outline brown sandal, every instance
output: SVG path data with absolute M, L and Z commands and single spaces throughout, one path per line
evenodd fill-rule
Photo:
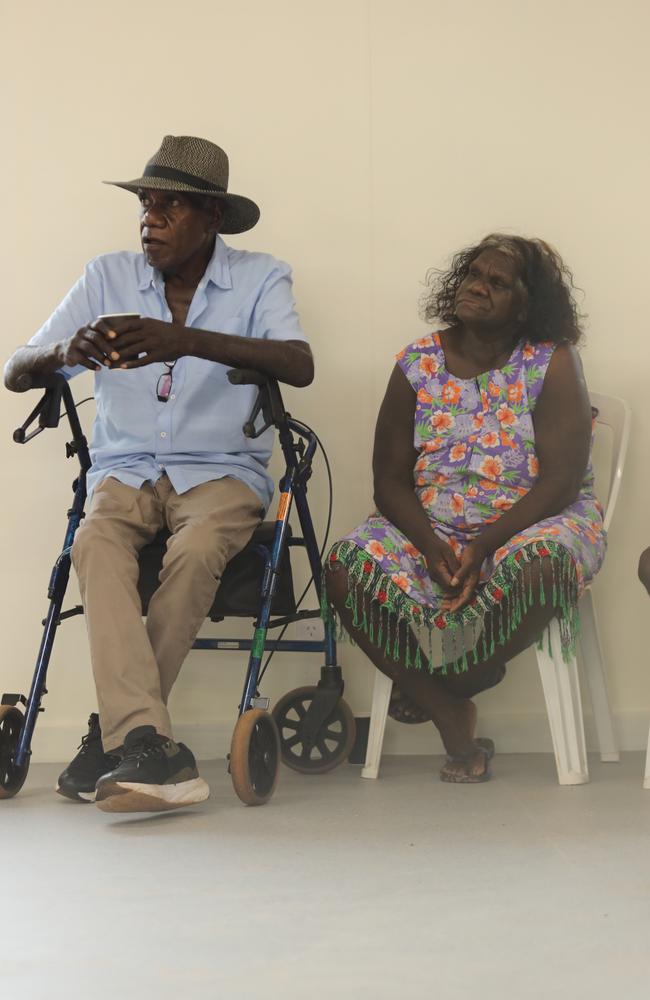
M 462 754 L 447 755 L 446 760 L 447 764 L 460 763 L 465 765 L 463 772 L 456 775 L 445 774 L 443 769 L 440 773 L 440 780 L 449 783 L 483 783 L 491 779 L 490 761 L 494 755 L 495 749 L 494 741 L 487 738 L 476 738 L 472 749 Z M 473 774 L 470 770 L 469 764 L 476 758 L 477 753 L 483 754 L 486 766 L 481 774 Z

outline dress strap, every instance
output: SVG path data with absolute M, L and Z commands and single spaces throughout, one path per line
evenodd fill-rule
M 535 343 L 525 342 L 520 345 L 521 363 L 525 380 L 530 408 L 534 409 L 543 387 L 545 377 L 552 356 L 557 344 L 553 342 L 541 342 Z
M 396 355 L 396 362 L 416 392 L 433 376 L 441 369 L 444 369 L 444 356 L 439 333 L 434 332 L 409 344 Z

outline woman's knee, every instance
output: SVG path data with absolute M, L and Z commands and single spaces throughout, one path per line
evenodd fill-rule
M 640 580 L 648 592 L 650 594 L 650 547 L 643 551 L 639 559 L 638 574 Z
M 326 566 L 325 573 L 325 584 L 327 596 L 331 604 L 337 608 L 344 608 L 350 588 L 348 573 L 344 566 L 341 563 L 335 562 Z
M 543 591 L 545 605 L 552 600 L 556 571 L 551 557 L 536 557 L 524 567 L 523 576 L 524 584 L 527 593 L 532 593 L 534 603 L 541 603 L 541 596 Z
M 498 685 L 504 679 L 506 672 L 506 662 L 498 662 L 483 666 L 478 664 L 461 673 L 454 673 L 450 671 L 445 674 L 440 674 L 439 678 L 448 692 L 453 695 L 460 698 L 471 698 L 480 693 Z

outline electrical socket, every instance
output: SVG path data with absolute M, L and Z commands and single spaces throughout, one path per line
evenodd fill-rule
M 311 619 L 302 619 L 295 623 L 295 634 L 298 641 L 324 641 L 324 627 L 322 619 L 317 618 Z

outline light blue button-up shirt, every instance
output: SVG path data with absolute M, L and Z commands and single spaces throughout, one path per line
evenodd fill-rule
M 184 355 L 174 365 L 171 394 L 167 402 L 158 402 L 155 388 L 166 367 L 159 362 L 132 370 L 102 369 L 95 374 L 96 413 L 91 448 L 92 467 L 88 477 L 89 492 L 108 475 L 137 488 L 166 472 L 175 490 L 180 494 L 199 484 L 226 476 L 236 477 L 255 490 L 267 510 L 274 486 L 266 471 L 273 444 L 272 429 L 253 441 L 244 436 L 242 427 L 250 413 L 257 391 L 255 386 L 231 386 L 225 365 Z M 185 326 L 259 339 L 307 341 L 294 308 L 290 267 L 269 255 L 231 249 L 218 236 L 213 255 L 192 299 Z M 94 258 L 82 276 L 30 343 L 41 346 L 62 341 L 102 314 L 131 312 L 172 323 L 161 273 L 150 266 L 142 253 L 118 252 Z M 61 369 L 67 378 L 87 370 L 82 366 Z

